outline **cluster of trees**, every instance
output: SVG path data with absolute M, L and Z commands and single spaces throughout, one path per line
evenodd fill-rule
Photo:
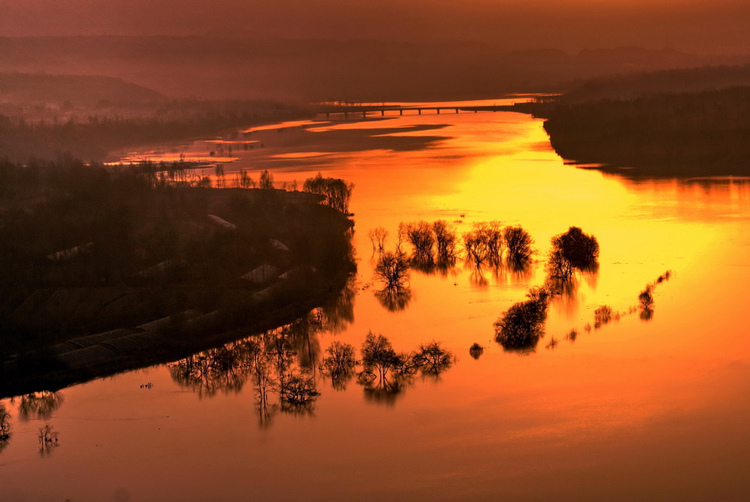
M 407 306 L 411 297 L 409 286 L 409 272 L 411 268 L 428 273 L 438 270 L 445 273 L 455 265 L 462 252 L 461 245 L 467 263 L 479 273 L 485 267 L 499 268 L 504 266 L 514 272 L 528 271 L 533 253 L 531 236 L 520 226 L 502 226 L 498 221 L 477 223 L 460 238 L 455 227 L 443 220 L 432 222 L 421 221 L 408 224 L 400 223 L 396 238 L 395 251 L 386 251 L 386 243 L 389 233 L 385 228 L 378 227 L 368 232 L 376 258 L 375 277 L 383 286 L 374 294 L 388 310 L 401 310 Z M 411 252 L 407 254 L 406 243 L 410 244 Z
M 369 332 L 361 347 L 358 358 L 354 345 L 334 340 L 322 354 L 316 335 L 327 328 L 319 310 L 292 323 L 264 333 L 189 356 L 169 365 L 170 374 L 177 383 L 209 398 L 219 393 L 238 392 L 247 385 L 252 385 L 260 426 L 268 426 L 276 413 L 309 414 L 314 411 L 316 400 L 320 395 L 317 378 L 321 376 L 330 380 L 335 389 L 343 390 L 354 377 L 376 399 L 391 400 L 420 374 L 426 377 L 437 377 L 451 367 L 455 360 L 454 356 L 437 342 L 423 344 L 410 353 L 396 353 L 387 337 Z
M 347 183 L 343 180 L 335 178 L 323 178 L 320 172 L 315 177 L 309 178 L 304 182 L 303 189 L 305 191 L 325 196 L 325 204 L 345 214 L 349 214 L 349 203 L 354 185 L 351 183 Z
M 574 278 L 574 271 L 595 272 L 598 268 L 599 246 L 595 236 L 585 234 L 579 227 L 570 227 L 567 232 L 554 236 L 551 240 L 552 247 L 547 264 L 548 275 L 544 285 L 530 290 L 525 301 L 514 304 L 494 323 L 495 340 L 507 350 L 522 351 L 533 350 L 544 333 L 544 328 L 549 304 L 554 297 L 569 291 L 567 287 Z
M 335 341 L 326 351 L 327 355 L 322 359 L 320 367 L 324 374 L 330 377 L 335 387 L 344 388 L 347 381 L 357 375 L 357 382 L 364 386 L 370 396 L 379 399 L 390 400 L 413 382 L 413 377 L 417 374 L 433 377 L 437 377 L 450 368 L 456 358 L 438 342 L 423 343 L 414 351 L 407 353 L 395 351 L 390 341 L 385 336 L 369 331 L 360 350 L 361 360 L 357 361 L 353 345 Z M 355 372 L 356 365 L 361 365 L 361 372 Z

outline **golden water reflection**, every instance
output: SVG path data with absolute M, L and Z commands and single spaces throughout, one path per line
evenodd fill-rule
M 439 499 L 530 499 L 599 500 L 626 493 L 640 499 L 741 499 L 748 490 L 750 365 L 746 287 L 750 277 L 750 183 L 743 179 L 701 180 L 636 180 L 568 166 L 550 149 L 540 121 L 513 112 L 408 116 L 379 120 L 293 124 L 282 133 L 267 128 L 250 134 L 265 147 L 240 152 L 225 168 L 227 174 L 247 168 L 255 178 L 262 169 L 272 169 L 277 183 L 303 180 L 320 172 L 355 183 L 352 201 L 359 274 L 344 308 L 347 319 L 331 332 L 321 330 L 308 352 L 314 361 L 336 340 L 359 348 L 370 330 L 384 335 L 403 351 L 434 339 L 458 357 L 438 383 L 427 379 L 401 395 L 392 407 L 375 406 L 357 384 L 338 391 L 325 378 L 318 379 L 314 415 L 276 414 L 271 428 L 257 429 L 257 403 L 252 386 L 206 399 L 173 381 L 167 368 L 157 367 L 67 389 L 65 404 L 49 417 L 66 441 L 53 456 L 34 464 L 34 476 L 54 481 L 56 486 L 21 487 L 29 475 L 31 425 L 15 421 L 12 439 L 0 455 L 10 494 L 91 498 L 111 493 L 119 482 L 146 501 L 167 493 L 176 498 L 240 500 L 248 492 L 261 499 L 332 498 L 405 500 L 429 496 Z M 523 226 L 534 238 L 534 264 L 524 275 L 486 269 L 478 276 L 460 262 L 445 273 L 411 272 L 409 305 L 387 310 L 375 294 L 374 256 L 367 232 L 381 226 L 390 232 L 385 248 L 393 249 L 399 222 L 450 221 L 461 235 L 483 220 Z M 575 288 L 550 304 L 544 337 L 532 354 L 507 353 L 494 341 L 493 322 L 532 287 L 543 284 L 550 238 L 576 225 L 597 238 L 601 249 L 597 274 L 577 274 Z M 669 269 L 673 276 L 654 290 L 653 318 L 645 323 L 638 317 L 638 293 Z M 595 329 L 595 311 L 605 304 L 621 316 Z M 93 482 L 84 489 L 74 480 L 85 465 Z M 142 476 L 142 472 L 160 471 L 170 482 Z M 485 348 L 477 360 L 468 351 L 474 342 Z M 378 135 L 377 129 L 389 130 L 376 142 L 356 137 Z M 342 139 L 352 143 L 342 151 L 332 152 Z M 18 410 L 6 403 L 14 420 Z M 545 350 L 553 336 L 559 343 Z M 148 380 L 153 389 L 138 388 Z

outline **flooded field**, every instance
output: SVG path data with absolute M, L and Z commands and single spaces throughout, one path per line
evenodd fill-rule
M 425 111 L 356 120 L 306 121 L 232 132 L 221 138 L 123 153 L 122 160 L 209 160 L 223 166 L 193 173 L 230 187 L 243 169 L 257 182 L 263 169 L 272 172 L 276 186 L 297 186 L 318 173 L 355 184 L 351 203 L 358 274 L 337 306 L 273 333 L 202 356 L 97 380 L 60 391 L 2 400 L 10 437 L 0 442 L 0 475 L 2 500 L 551 500 L 741 500 L 750 489 L 750 435 L 749 431 L 750 345 L 746 285 L 750 279 L 750 182 L 746 179 L 631 179 L 567 165 L 552 150 L 540 120 L 511 112 L 437 113 Z M 523 227 L 534 240 L 531 266 L 521 271 L 502 266 L 477 268 L 459 256 L 454 266 L 408 273 L 408 297 L 395 307 L 382 301 L 370 231 L 386 229 L 385 250 L 396 250 L 399 223 L 447 221 L 460 237 L 484 221 Z M 551 239 L 574 225 L 597 238 L 600 250 L 597 271 L 576 272 L 567 291 L 550 302 L 543 337 L 531 351 L 508 351 L 495 341 L 495 321 L 536 286 L 544 285 Z M 369 331 L 387 337 L 396 352 L 409 352 L 435 341 L 452 355 L 450 364 L 437 371 L 418 371 L 390 387 L 361 380 L 333 378 L 319 367 L 333 341 L 353 345 L 358 360 Z M 283 405 L 277 381 L 291 373 L 311 375 L 315 394 L 300 406 Z M 238 364 L 282 339 L 289 342 L 276 352 L 282 363 Z M 643 316 L 638 295 L 653 284 L 653 312 Z M 612 308 L 607 320 L 595 315 L 603 305 Z

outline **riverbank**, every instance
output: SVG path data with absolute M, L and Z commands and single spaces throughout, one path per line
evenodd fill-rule
M 110 170 L 68 161 L 35 166 L 3 165 L 5 178 L 16 181 L 4 187 L 0 216 L 2 234 L 0 304 L 2 329 L 5 334 L 0 352 L 4 365 L 1 393 L 11 395 L 15 390 L 59 386 L 128 368 L 168 361 L 219 343 L 289 321 L 326 302 L 343 288 L 355 267 L 351 254 L 351 221 L 346 214 L 321 204 L 326 197 L 306 192 L 275 190 L 270 178 L 265 189 L 210 189 L 162 183 L 155 173 L 136 169 Z

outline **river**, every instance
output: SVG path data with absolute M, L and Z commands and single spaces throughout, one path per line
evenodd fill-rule
M 350 292 L 354 314 L 304 340 L 306 357 L 319 360 L 333 341 L 351 343 L 358 351 L 369 331 L 385 335 L 397 351 L 413 351 L 421 344 L 437 341 L 455 356 L 451 367 L 437 375 L 416 375 L 397 393 L 371 392 L 353 378 L 342 388 L 315 370 L 317 397 L 311 407 L 290 412 L 279 407 L 272 387 L 267 410 L 258 410 L 256 387 L 249 378 L 243 385 L 209 388 L 177 382 L 166 364 L 66 388 L 58 393 L 2 401 L 13 427 L 9 441 L 0 444 L 1 500 L 552 500 L 740 500 L 750 491 L 750 402 L 750 327 L 746 286 L 750 281 L 750 183 L 744 179 L 631 179 L 567 165 L 552 150 L 540 120 L 512 112 L 427 113 L 349 121 L 308 121 L 268 126 L 227 135 L 221 143 L 200 141 L 122 155 L 126 158 L 220 158 L 228 184 L 241 168 L 257 179 L 262 168 L 271 170 L 276 184 L 301 182 L 319 172 L 355 183 L 351 204 L 358 272 Z M 410 301 L 401 309 L 389 310 L 378 301 L 370 231 L 380 226 L 390 232 L 385 246 L 394 248 L 398 224 L 446 219 L 461 235 L 478 222 L 499 221 L 504 225 L 521 225 L 534 238 L 535 262 L 526 273 L 486 270 L 481 275 L 462 263 L 442 273 L 410 272 Z M 543 283 L 550 239 L 575 225 L 597 238 L 601 251 L 597 273 L 577 274 L 574 290 L 550 304 L 544 337 L 532 352 L 508 352 L 494 341 L 493 323 L 532 287 Z M 646 321 L 638 314 L 638 294 L 668 270 L 670 279 L 655 286 L 653 316 Z M 594 311 L 605 304 L 620 316 L 594 328 Z M 48 425 L 51 441 L 39 442 L 39 429 Z M 468 352 L 474 342 L 485 348 L 477 359 Z

